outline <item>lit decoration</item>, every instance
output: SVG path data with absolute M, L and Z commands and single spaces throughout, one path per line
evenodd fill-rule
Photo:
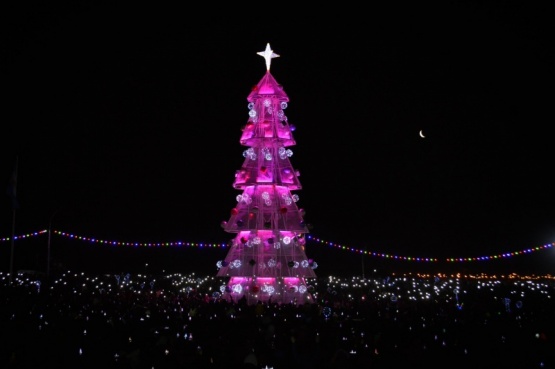
M 293 154 L 292 150 L 283 148 L 280 148 L 278 151 L 280 159 L 285 159 L 291 157 Z
M 240 268 L 242 264 L 241 260 L 237 259 L 233 261 L 230 266 L 233 268 L 237 268 L 236 269 Z
M 16 236 L 13 237 L 14 240 L 23 239 L 38 236 L 49 233 L 48 232 L 48 230 L 43 230 L 35 232 Z M 0 238 L 0 242 L 10 241 L 12 239 L 9 237 L 3 237 L 5 238 Z M 53 233 L 56 231 L 52 231 Z
M 90 243 L 111 246 L 144 247 L 187 247 L 210 248 L 231 248 L 232 242 L 221 243 L 172 241 L 168 242 L 133 242 L 98 239 L 94 237 L 82 236 L 77 235 L 67 232 L 56 230 L 52 230 L 52 235 L 64 237 L 74 240 L 89 242 Z M 313 242 L 357 254 L 363 254 L 372 257 L 377 257 L 402 261 L 421 262 L 432 262 L 436 263 L 440 261 L 438 258 L 430 257 L 423 257 L 396 255 L 370 251 L 348 246 L 314 237 L 310 235 L 306 235 L 307 239 Z M 485 256 L 467 257 L 450 257 L 443 260 L 447 263 L 482 262 L 525 255 L 554 248 L 555 242 L 520 250 Z M 15 236 L 14 240 L 40 236 L 48 234 L 48 230 L 43 230 Z M 266 242 L 279 248 L 279 243 L 269 239 Z M 0 242 L 9 242 L 11 237 L 2 237 Z M 227 221 L 221 221 L 221 227 L 227 226 Z M 318 265 L 313 260 L 310 265 Z
M 267 43 L 266 48 L 264 51 L 256 53 L 259 55 L 264 57 L 266 64 L 267 71 L 271 70 L 270 69 L 271 63 L 271 59 L 274 58 L 279 57 L 279 55 L 274 53 L 272 49 L 271 48 L 269 43 Z
M 263 148 L 262 151 L 263 155 L 265 159 L 266 160 L 271 161 L 272 159 L 272 154 L 268 148 Z M 264 166 L 262 166 L 261 169 L 262 171 L 262 167 L 264 172 L 268 169 Z
M 299 198 L 290 192 L 302 188 L 298 179 L 298 172 L 293 169 L 289 159 L 294 153 L 288 148 L 297 144 L 292 136 L 285 113 L 289 99 L 282 87 L 269 72 L 270 60 L 278 55 L 273 53 L 268 44 L 266 50 L 258 54 L 265 57 L 268 71 L 248 96 L 248 121 L 242 130 L 240 145 L 248 147 L 243 152 L 244 159 L 240 170 L 236 172 L 233 188 L 243 191 L 236 198 L 237 204 L 233 213 L 223 228 L 225 232 L 237 234 L 226 259 L 234 261 L 230 266 L 219 268 L 217 276 L 228 278 L 228 285 L 243 285 L 242 292 L 233 291 L 223 297 L 235 301 L 245 296 L 249 304 L 267 301 L 272 297 L 272 301 L 279 302 L 295 301 L 300 304 L 313 301 L 308 291 L 299 294 L 297 286 L 304 284 L 304 278 L 314 278 L 315 274 L 312 268 L 299 268 L 300 264 L 297 260 L 306 260 L 304 243 L 297 242 L 297 237 L 310 231 L 296 205 Z M 295 288 L 295 296 L 284 296 L 286 277 Z M 260 286 L 264 279 L 264 287 L 253 299 L 246 291 L 254 291 L 253 285 Z M 292 261 L 291 267 L 287 267 L 288 261 Z
M 292 201 L 293 203 L 292 197 L 287 194 L 283 193 L 285 194 L 282 194 L 282 198 L 285 204 L 287 205 L 291 205 Z M 285 206 L 285 211 L 286 213 L 287 209 Z

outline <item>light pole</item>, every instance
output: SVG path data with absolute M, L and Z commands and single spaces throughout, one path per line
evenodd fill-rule
M 47 249 L 47 261 L 46 274 L 47 280 L 49 280 L 50 274 L 50 262 L 51 242 L 51 235 L 52 221 L 54 217 L 58 212 L 60 210 L 56 210 L 51 216 L 49 222 L 48 232 Z
M 364 252 L 363 250 L 361 259 L 362 269 L 362 279 L 365 280 L 365 269 L 364 260 L 364 256 L 366 253 L 366 247 L 364 247 Z

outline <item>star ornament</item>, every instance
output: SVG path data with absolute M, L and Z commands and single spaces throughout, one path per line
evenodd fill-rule
M 257 54 L 265 58 L 266 66 L 268 71 L 270 70 L 271 60 L 273 58 L 279 57 L 279 55 L 274 53 L 272 49 L 271 48 L 269 43 L 267 43 L 265 51 L 259 52 Z

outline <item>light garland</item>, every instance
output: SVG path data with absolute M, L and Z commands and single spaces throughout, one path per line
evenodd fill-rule
M 41 231 L 30 233 L 18 236 L 14 236 L 14 240 L 22 239 L 37 236 L 44 234 L 48 232 L 48 230 L 41 230 Z M 0 238 L 0 242 L 10 241 L 12 239 L 9 237 L 3 237 L 5 238 Z
M 385 254 L 363 250 L 350 247 L 327 241 L 307 235 L 306 238 L 313 241 L 333 247 L 354 252 L 356 253 L 391 259 L 424 262 L 437 262 L 438 258 L 430 258 L 416 257 L 393 255 Z M 445 259 L 445 261 L 450 263 L 459 262 L 488 261 L 522 255 L 551 248 L 555 246 L 555 242 L 527 249 L 493 255 L 476 257 L 452 258 Z
M 72 239 L 106 245 L 115 246 L 150 247 L 188 247 L 211 248 L 224 248 L 229 247 L 229 243 L 199 243 L 178 241 L 170 242 L 158 242 L 154 243 L 136 242 L 108 241 L 89 237 L 81 236 L 55 230 L 51 230 L 53 234 L 66 237 Z M 306 234 L 307 239 L 317 243 L 347 251 L 360 254 L 387 259 L 420 262 L 439 262 L 439 258 L 395 255 L 363 250 L 320 239 Z M 487 261 L 495 260 L 523 255 L 544 250 L 555 247 L 555 242 L 521 250 L 485 256 L 474 257 L 446 258 L 444 261 L 448 263 Z M 14 236 L 14 240 L 29 238 L 43 235 L 48 233 L 48 230 L 40 230 L 40 231 Z M 0 242 L 11 241 L 10 237 L 0 238 Z
M 228 244 L 206 243 L 200 243 L 176 241 L 172 242 L 159 242 L 155 243 L 135 242 L 109 241 L 89 237 L 81 236 L 55 230 L 51 230 L 53 234 L 83 241 L 114 246 L 152 247 L 179 247 L 183 246 L 188 247 L 197 247 L 201 248 L 208 247 L 228 247 Z M 49 230 L 44 230 L 19 236 L 14 236 L 14 240 L 47 234 Z M 11 237 L 7 237 L 0 239 L 0 241 L 9 241 Z

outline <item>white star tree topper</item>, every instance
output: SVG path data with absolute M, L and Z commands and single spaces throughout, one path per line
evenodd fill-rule
M 267 43 L 265 51 L 259 52 L 257 54 L 264 57 L 265 58 L 266 66 L 268 71 L 270 70 L 271 60 L 273 58 L 279 57 L 279 55 L 274 53 L 272 49 L 271 48 L 269 43 Z

